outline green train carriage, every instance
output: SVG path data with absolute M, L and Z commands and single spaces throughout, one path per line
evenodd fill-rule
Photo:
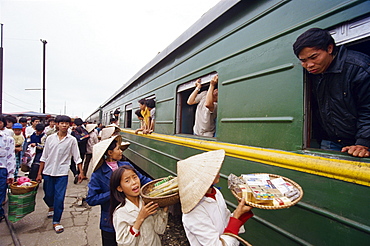
M 128 159 L 155 178 L 176 174 L 177 161 L 198 153 L 223 148 L 227 155 L 221 171 L 221 183 L 222 191 L 229 206 L 235 207 L 236 200 L 227 189 L 226 178 L 229 173 L 236 174 L 262 172 L 277 174 L 293 179 L 301 185 L 305 193 L 303 198 L 296 206 L 286 209 L 271 211 L 255 209 L 255 217 L 246 224 L 247 233 L 242 236 L 254 245 L 366 245 L 370 238 L 370 214 L 367 209 L 369 203 L 370 163 L 368 158 L 355 158 L 343 153 L 318 150 L 316 141 L 312 138 L 309 102 L 304 72 L 292 50 L 292 44 L 299 35 L 311 27 L 320 27 L 331 31 L 336 42 L 366 53 L 370 44 L 370 1 L 299 1 L 221 1 L 168 47 L 159 54 L 96 110 L 88 119 L 100 121 L 106 124 L 117 107 L 121 112 L 120 124 L 123 138 L 132 143 L 124 153 Z M 192 135 L 195 107 L 185 103 L 194 87 L 195 80 L 201 77 L 205 87 L 214 73 L 219 75 L 218 113 L 216 137 L 209 138 Z M 134 130 L 140 126 L 133 112 L 139 108 L 137 101 L 142 98 L 152 98 L 156 100 L 156 112 L 155 133 L 150 135 L 134 134 Z

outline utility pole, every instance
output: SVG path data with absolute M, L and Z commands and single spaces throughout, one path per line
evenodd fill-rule
M 1 33 L 0 50 L 0 114 L 2 114 L 3 113 L 2 106 L 3 87 L 3 24 L 1 23 L 0 22 L 1 26 Z
M 43 84 L 42 88 L 43 94 L 43 112 L 45 115 L 46 111 L 46 78 L 45 73 L 46 75 L 46 68 L 45 70 L 46 64 L 46 47 L 47 41 L 45 40 L 40 39 L 40 40 L 43 44 Z

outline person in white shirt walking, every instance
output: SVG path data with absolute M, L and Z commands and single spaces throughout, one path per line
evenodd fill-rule
M 49 208 L 48 217 L 53 217 L 53 226 L 56 233 L 60 233 L 64 231 L 64 229 L 60 222 L 64 208 L 64 201 L 68 180 L 68 173 L 72 156 L 80 171 L 80 173 L 77 180 L 81 183 L 83 176 L 82 164 L 76 138 L 69 134 L 68 133 L 68 129 L 72 118 L 63 115 L 56 118 L 57 125 L 59 130 L 58 132 L 49 136 L 46 140 L 44 150 L 40 162 L 40 166 L 36 181 L 40 183 L 44 178 L 44 200 Z

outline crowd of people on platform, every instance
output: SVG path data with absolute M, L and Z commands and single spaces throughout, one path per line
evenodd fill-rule
M 65 231 L 61 221 L 64 208 L 64 202 L 68 181 L 68 173 L 70 169 L 75 178 L 75 184 L 87 179 L 90 172 L 86 202 L 91 206 L 101 205 L 100 227 L 101 231 L 102 245 L 161 245 L 161 241 L 158 235 L 165 231 L 168 219 L 168 207 L 160 208 L 157 204 L 152 202 L 145 204 L 139 194 L 141 186 L 153 180 L 137 171 L 131 163 L 123 160 L 122 152 L 131 144 L 123 141 L 119 133 L 120 129 L 115 123 L 99 130 L 98 125 L 84 122 L 79 118 L 72 120 L 69 116 L 62 115 L 48 119 L 46 127 L 38 118 L 34 117 L 29 120 L 29 126 L 23 127 L 23 118 L 9 126 L 13 128 L 12 134 L 7 130 L 7 117 L 0 115 L 0 158 L 6 158 L 6 161 L 0 161 L 4 168 L 0 168 L 1 187 L 1 199 L 4 200 L 7 186 L 15 181 L 17 176 L 16 171 L 19 167 L 16 163 L 22 163 L 22 153 L 30 147 L 35 148 L 33 161 L 28 173 L 29 178 L 40 183 L 43 181 L 44 201 L 47 206 L 46 217 L 52 218 L 53 229 L 58 233 Z M 218 201 L 213 206 L 221 206 L 219 217 L 213 219 L 221 220 L 221 224 L 215 227 L 209 225 L 208 232 L 212 232 L 213 236 L 229 231 L 238 233 L 240 227 L 251 216 L 250 207 L 244 203 L 240 203 L 234 215 L 230 214 L 220 192 L 216 191 L 213 186 L 218 180 L 218 168 L 209 181 L 199 185 L 204 188 L 208 186 L 206 196 L 216 200 L 216 193 Z M 202 233 L 198 233 L 203 228 L 198 228 L 193 224 L 186 228 L 186 232 L 192 242 L 208 240 Z M 224 235 L 220 240 L 236 245 L 237 240 Z M 188 170 L 199 173 L 199 168 L 188 163 Z M 194 199 L 183 198 L 182 203 L 187 206 L 190 201 L 194 205 Z M 145 115 L 150 115 L 150 111 L 154 109 L 154 105 L 149 103 L 149 108 Z M 224 152 L 218 159 L 218 164 L 220 168 L 224 156 Z M 209 166 L 214 164 L 215 159 L 213 158 L 208 161 Z M 245 213 L 250 214 L 241 220 L 238 218 Z M 226 230 L 221 230 L 221 226 L 225 226 Z M 201 204 L 201 196 L 197 201 Z M 0 216 L 4 217 L 4 210 Z M 149 116 L 149 125 L 152 118 Z M 184 213 L 191 212 L 187 209 Z M 187 225 L 186 219 L 183 225 Z M 188 182 L 185 177 L 184 183 Z
M 140 187 L 153 180 L 141 173 L 129 162 L 123 160 L 122 152 L 131 144 L 122 140 L 118 123 L 119 111 L 115 111 L 115 117 L 110 121 L 111 125 L 104 128 L 100 125 L 86 123 L 78 118 L 72 122 L 71 118 L 64 115 L 48 119 L 46 127 L 37 117 L 32 117 L 29 122 L 24 118 L 17 119 L 13 116 L 0 116 L 0 203 L 4 201 L 7 185 L 13 183 L 17 176 L 17 171 L 27 157 L 26 153 L 32 147 L 35 154 L 28 174 L 30 178 L 40 183 L 43 179 L 44 200 L 48 207 L 47 216 L 51 218 L 55 232 L 61 233 L 64 229 L 61 223 L 69 169 L 73 172 L 75 184 L 90 177 L 86 201 L 90 206 L 100 205 L 101 209 L 100 227 L 103 245 L 161 245 L 158 235 L 165 231 L 168 217 L 168 208 L 159 208 L 157 203 L 150 202 L 145 204 L 140 196 Z M 370 58 L 363 54 L 336 47 L 334 41 L 328 32 L 315 27 L 302 34 L 293 45 L 295 54 L 308 72 L 307 77 L 313 83 L 312 90 L 314 115 L 318 120 L 322 148 L 346 152 L 353 156 L 368 157 L 370 144 L 370 68 Z M 191 245 L 238 245 L 238 241 L 228 233 L 236 235 L 244 231 L 243 225 L 253 214 L 243 198 L 232 215 L 228 209 L 222 195 L 214 186 L 219 180 L 219 173 L 226 151 L 220 150 L 201 154 L 178 162 L 177 169 L 179 184 L 179 192 L 182 208 L 184 229 Z M 190 105 L 197 105 L 194 128 L 194 135 L 214 137 L 216 133 L 216 125 L 218 93 L 218 74 L 211 79 L 208 89 L 200 93 L 202 86 L 200 79 L 195 82 L 195 89 L 186 101 Z M 140 108 L 135 113 L 140 121 L 140 127 L 135 133 L 151 134 L 154 130 L 155 120 L 155 100 L 142 98 L 139 102 Z M 4 211 L 1 206 L 0 220 L 4 219 Z

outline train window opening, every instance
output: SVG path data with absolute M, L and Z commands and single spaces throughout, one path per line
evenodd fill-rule
M 132 128 L 132 103 L 129 104 L 125 106 L 125 111 L 123 115 L 121 117 L 125 118 L 124 119 L 124 128 Z
M 370 16 L 363 18 L 342 24 L 339 26 L 334 27 L 329 30 L 334 39 L 336 43 L 337 47 L 343 45 L 349 50 L 354 50 L 366 54 L 370 56 L 370 50 L 367 48 L 370 47 Z M 311 87 L 312 86 L 306 76 L 304 77 L 305 84 L 305 115 L 304 138 L 304 142 L 303 149 L 319 149 L 321 140 L 322 133 L 320 129 L 319 123 L 319 119 L 315 115 L 313 111 L 315 101 L 312 100 Z
M 189 105 L 187 102 L 190 96 L 195 89 L 195 83 L 198 78 L 197 78 L 190 81 L 180 85 L 177 90 L 177 99 L 176 132 L 178 134 L 189 134 L 193 135 L 194 133 L 193 129 L 195 122 L 195 117 L 197 108 L 197 104 Z M 218 73 L 214 72 L 201 77 L 200 76 L 202 86 L 198 94 L 208 90 L 211 79 Z
M 148 124 L 147 129 L 148 131 L 152 132 L 155 130 L 155 126 L 156 106 L 156 96 L 154 95 L 150 95 L 150 96 L 139 98 L 136 105 L 139 106 L 136 108 L 135 106 L 134 111 L 139 110 L 143 116 L 144 118 L 145 125 Z M 142 99 L 144 99 L 148 105 L 149 111 L 148 117 L 144 115 L 140 108 L 140 103 L 138 102 Z M 139 123 L 139 127 L 141 127 L 140 122 L 137 115 L 135 114 L 132 122 Z

